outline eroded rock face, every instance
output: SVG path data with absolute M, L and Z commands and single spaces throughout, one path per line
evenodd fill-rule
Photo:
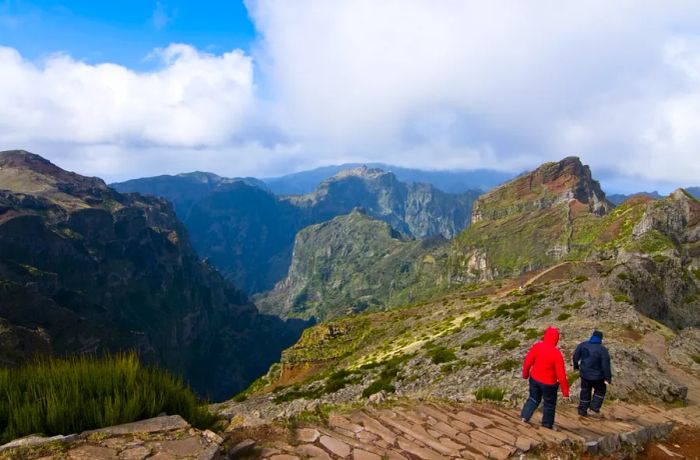
M 668 354 L 669 360 L 675 364 L 689 367 L 695 371 L 700 372 L 700 328 L 685 328 L 669 343 Z
M 214 398 L 224 398 L 243 388 L 278 359 L 280 351 L 294 342 L 300 333 L 300 328 L 271 317 L 261 316 L 244 295 L 227 282 L 211 267 L 201 261 L 192 249 L 185 229 L 175 216 L 170 204 L 163 199 L 120 194 L 108 188 L 98 178 L 87 178 L 64 171 L 40 157 L 24 152 L 0 153 L 0 319 L 1 363 L 14 366 L 38 354 L 66 354 L 137 349 L 145 362 L 155 363 L 184 376 L 197 390 Z
M 582 164 L 577 157 L 568 157 L 557 163 L 546 163 L 535 170 L 525 174 L 481 196 L 474 204 L 472 221 L 493 220 L 504 218 L 511 214 L 547 208 L 560 203 L 565 203 L 571 200 L 576 200 L 586 205 L 590 213 L 598 215 L 604 215 L 613 207 L 607 200 L 597 181 L 593 180 L 589 167 Z

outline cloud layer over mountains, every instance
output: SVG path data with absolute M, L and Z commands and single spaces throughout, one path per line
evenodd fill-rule
M 31 147 L 77 170 L 113 179 L 203 168 L 227 175 L 269 175 L 322 164 L 370 160 L 424 168 L 468 168 L 485 167 L 517 171 L 568 155 L 579 155 L 613 183 L 625 184 L 632 180 L 669 187 L 696 182 L 700 174 L 700 48 L 700 4 L 693 1 L 660 2 L 650 1 L 516 2 L 512 1 L 338 0 L 251 0 L 247 5 L 260 37 L 250 53 L 236 50 L 216 56 L 180 43 L 152 52 L 159 65 L 151 71 L 136 71 L 108 62 L 94 66 L 60 53 L 32 63 L 11 48 L 0 48 L 0 139 L 4 148 Z

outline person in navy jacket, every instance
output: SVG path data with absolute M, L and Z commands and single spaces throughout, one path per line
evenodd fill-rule
M 578 410 L 579 416 L 588 416 L 588 409 L 599 415 L 607 390 L 607 386 L 612 382 L 612 376 L 609 351 L 602 345 L 603 333 L 596 330 L 588 341 L 582 342 L 577 346 L 573 355 L 573 364 L 574 370 L 580 370 L 581 390 Z

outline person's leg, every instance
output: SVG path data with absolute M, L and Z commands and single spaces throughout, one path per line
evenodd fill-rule
M 592 382 L 592 384 L 594 391 L 590 406 L 590 409 L 596 413 L 599 413 L 605 397 L 607 389 L 607 386 L 603 380 L 602 380 Z
M 543 410 L 542 425 L 547 428 L 553 428 L 555 418 L 556 404 L 557 402 L 558 384 L 553 385 L 542 385 Z
M 521 414 L 521 418 L 528 422 L 537 408 L 542 398 L 541 390 L 538 382 L 531 378 L 529 380 L 529 395 L 522 409 Z
M 588 380 L 581 378 L 580 399 L 578 410 L 579 415 L 583 416 L 587 416 L 587 411 L 591 403 L 591 398 L 592 382 Z

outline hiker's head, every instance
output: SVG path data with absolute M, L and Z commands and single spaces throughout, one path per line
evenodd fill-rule
M 595 330 L 594 331 L 592 334 L 590 341 L 592 343 L 602 343 L 603 335 L 603 333 L 601 331 Z
M 555 328 L 550 326 L 544 332 L 543 338 L 543 342 L 553 345 L 557 345 L 560 335 L 558 329 Z

